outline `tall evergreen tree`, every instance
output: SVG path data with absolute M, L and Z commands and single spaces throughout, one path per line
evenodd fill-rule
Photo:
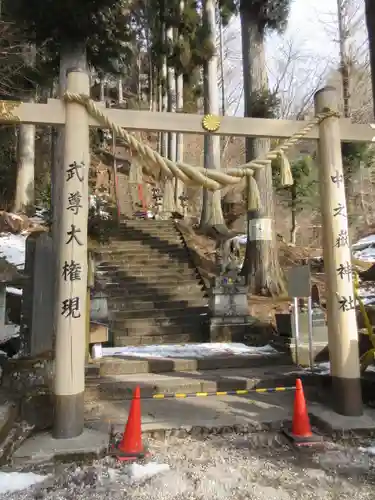
M 226 13 L 228 19 L 233 12 L 240 12 L 241 24 L 244 90 L 245 116 L 250 117 L 268 118 L 274 115 L 277 105 L 277 100 L 269 91 L 265 52 L 265 36 L 267 32 L 274 31 L 282 32 L 286 26 L 290 8 L 291 0 L 218 0 L 223 14 Z M 271 224 L 272 230 L 265 240 L 250 241 L 247 246 L 244 269 L 250 289 L 254 293 L 268 293 L 277 294 L 284 290 L 282 275 L 280 271 L 275 235 L 273 228 L 274 214 L 274 196 L 272 182 L 272 167 L 270 165 L 256 171 L 255 176 L 261 193 L 262 211 L 251 214 L 252 220 L 250 224 L 254 227 L 263 226 L 263 231 Z M 265 154 L 270 150 L 270 139 L 248 139 L 246 141 L 246 160 L 249 161 Z
M 372 87 L 373 93 L 374 117 L 375 115 L 375 4 L 373 0 L 365 0 L 366 18 L 367 27 L 368 33 L 369 46 L 370 54 L 371 72 L 372 76 Z
M 291 0 L 238 0 L 236 6 L 239 8 L 241 19 L 245 112 L 246 117 L 271 117 L 274 113 L 277 103 L 273 95 L 269 91 L 265 54 L 265 36 L 268 31 L 282 31 L 286 26 Z M 244 269 L 252 293 L 266 293 L 277 294 L 285 290 L 279 265 L 277 247 L 274 228 L 274 196 L 272 182 L 272 167 L 270 165 L 256 171 L 255 178 L 260 189 L 262 206 L 261 211 L 250 215 L 253 220 L 249 223 L 254 227 L 262 225 L 265 232 L 271 229 L 265 240 L 248 241 Z M 246 160 L 249 161 L 257 157 L 265 155 L 270 150 L 270 139 L 253 139 L 249 138 L 246 142 Z M 223 0 L 229 9 L 233 8 L 233 0 Z
M 4 19 L 14 21 L 27 37 L 29 42 L 43 48 L 45 64 L 45 71 L 54 76 L 59 75 L 59 92 L 61 96 L 66 90 L 66 73 L 69 68 L 74 68 L 86 70 L 88 65 L 104 72 L 119 72 L 129 54 L 127 47 L 130 37 L 129 13 L 127 0 L 84 0 L 77 2 L 70 0 L 3 0 L 3 13 Z M 62 171 L 64 135 L 64 130 L 59 130 L 56 138 L 52 171 L 53 232 L 57 227 L 58 221 L 56 210 L 59 204 L 60 189 L 58 188 Z
M 217 82 L 218 82 L 218 56 L 216 47 L 210 58 L 204 65 L 204 110 L 205 114 L 219 115 L 219 98 Z M 200 223 L 202 228 L 206 226 L 221 225 L 225 223 L 222 211 L 220 191 L 210 192 L 203 188 L 202 210 Z M 204 139 L 204 168 L 210 169 L 220 170 L 221 162 L 220 137 L 215 135 L 207 134 Z M 203 0 L 203 21 L 206 25 L 210 43 L 215 46 L 216 44 L 216 0 Z

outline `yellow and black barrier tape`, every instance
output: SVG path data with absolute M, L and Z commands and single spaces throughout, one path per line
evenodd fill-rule
M 237 390 L 227 391 L 205 392 L 181 393 L 157 393 L 147 397 L 143 397 L 142 394 L 140 399 L 154 399 L 158 400 L 165 399 L 183 399 L 197 397 L 211 397 L 218 396 L 216 397 L 227 396 L 240 396 L 257 393 L 259 394 L 291 391 L 295 390 L 295 386 L 291 386 L 289 387 L 285 387 L 263 388 Z

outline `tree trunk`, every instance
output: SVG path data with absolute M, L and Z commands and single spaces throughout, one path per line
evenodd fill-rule
M 168 107 L 168 98 L 166 90 L 167 72 L 167 59 L 165 55 L 163 55 L 159 81 L 160 109 L 161 112 L 166 112 Z M 168 133 L 161 133 L 160 142 L 160 150 L 162 156 L 167 157 L 168 155 Z M 166 31 L 165 22 L 163 19 L 161 33 L 162 43 L 165 43 L 166 37 Z
M 294 245 L 296 244 L 297 224 L 297 198 L 296 187 L 294 183 L 291 187 L 291 224 L 290 239 L 290 243 Z
M 349 61 L 348 46 L 347 48 L 349 33 L 348 27 L 347 25 L 349 21 L 344 19 L 344 11 L 346 0 L 337 0 L 338 16 L 339 43 L 340 61 L 340 70 L 342 82 L 343 100 L 343 111 L 344 117 L 349 118 L 350 116 L 350 84 Z
M 17 175 L 16 192 L 14 206 L 14 212 L 22 212 L 33 207 L 35 200 L 34 184 L 35 172 L 35 137 L 36 127 L 32 124 L 21 124 L 19 128 L 18 147 L 18 156 Z M 24 62 L 29 67 L 34 67 L 36 62 L 36 46 L 33 44 L 28 46 L 24 54 Z M 32 103 L 36 98 L 35 93 L 31 99 L 30 95 L 27 100 Z
M 100 80 L 100 100 L 101 102 L 105 101 L 105 80 L 106 79 L 102 78 Z
M 19 126 L 18 149 L 18 165 L 16 191 L 14 206 L 14 212 L 24 212 L 31 208 L 34 204 L 34 189 L 35 157 L 35 125 L 29 124 L 23 124 Z
M 137 83 L 136 81 L 137 87 L 137 102 L 139 106 L 140 106 L 143 100 L 142 92 L 141 79 L 142 66 L 141 61 L 141 52 L 139 47 L 138 46 L 137 65 L 137 73 L 136 78 L 137 76 Z
M 167 69 L 167 93 L 168 103 L 167 112 L 175 112 L 176 108 L 176 77 L 174 68 L 168 64 Z M 176 132 L 168 132 L 168 158 L 172 161 L 176 161 Z M 173 28 L 168 28 L 166 35 L 169 46 L 173 44 L 174 40 L 173 33 Z
M 375 4 L 373 0 L 365 0 L 366 16 L 369 44 L 372 83 L 373 96 L 375 96 Z M 373 100 L 374 114 L 375 117 L 375 97 Z
M 118 93 L 118 103 L 121 104 L 124 102 L 123 91 L 123 80 L 121 76 L 119 76 L 117 81 Z
M 255 294 L 278 294 L 285 289 L 278 260 L 278 255 L 274 224 L 274 199 L 271 163 L 261 169 L 257 169 L 254 176 L 259 188 L 261 197 L 261 208 L 259 212 L 248 211 L 249 237 L 247 245 L 243 272 L 246 276 L 250 291 Z M 241 22 L 243 65 L 245 116 L 252 117 L 252 96 L 268 90 L 268 81 L 265 57 L 264 34 L 260 31 L 256 22 L 250 17 L 245 8 L 241 10 Z M 247 138 L 246 143 L 246 160 L 249 161 L 265 154 L 270 150 L 270 139 L 253 139 Z
M 184 90 L 183 74 L 176 74 L 176 111 L 180 113 L 183 112 L 184 100 L 183 96 Z M 174 192 L 176 206 L 176 210 L 181 213 L 183 213 L 183 209 L 180 198 L 183 194 L 184 190 L 184 185 L 179 179 L 175 178 L 175 194 Z M 176 136 L 176 162 L 183 162 L 184 158 L 184 147 L 183 134 L 179 133 Z M 184 0 L 180 0 L 180 12 L 182 18 L 184 14 L 185 5 Z M 181 34 L 178 35 L 182 38 Z
M 218 14 L 219 34 L 220 56 L 220 70 L 221 92 L 221 107 L 222 115 L 225 116 L 226 114 L 226 93 L 225 84 L 224 61 L 224 40 L 223 25 L 221 15 L 218 8 Z
M 215 47 L 215 51 L 211 59 L 205 64 L 204 71 L 204 110 L 205 114 L 212 114 L 217 116 L 221 113 L 219 112 L 218 77 L 218 57 L 216 49 L 216 4 L 215 0 L 204 0 L 203 5 L 203 21 L 207 26 L 210 36 L 212 46 Z M 202 208 L 200 226 L 203 228 L 209 226 L 225 224 L 221 203 L 221 191 L 211 192 L 203 188 Z M 216 135 L 206 134 L 204 140 L 204 167 L 207 169 L 214 169 L 221 170 L 220 136 Z

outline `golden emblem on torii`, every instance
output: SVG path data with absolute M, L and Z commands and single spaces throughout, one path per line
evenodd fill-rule
M 14 114 L 14 110 L 20 106 L 21 102 L 17 101 L 5 100 L 0 100 L 0 123 L 10 123 L 19 122 L 20 120 L 18 116 Z
M 203 117 L 202 121 L 202 125 L 203 129 L 209 132 L 216 132 L 220 129 L 221 120 L 219 116 L 217 116 L 210 114 L 208 114 Z

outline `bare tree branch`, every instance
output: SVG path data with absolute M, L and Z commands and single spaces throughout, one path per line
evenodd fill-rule
M 290 38 L 284 40 L 277 53 L 270 61 L 268 66 L 268 70 L 270 77 L 272 91 L 276 93 L 280 99 L 279 114 L 279 118 L 287 118 L 292 117 L 300 120 L 311 108 L 314 95 L 317 90 L 323 83 L 329 66 L 329 62 L 319 59 L 304 48 L 294 40 Z

